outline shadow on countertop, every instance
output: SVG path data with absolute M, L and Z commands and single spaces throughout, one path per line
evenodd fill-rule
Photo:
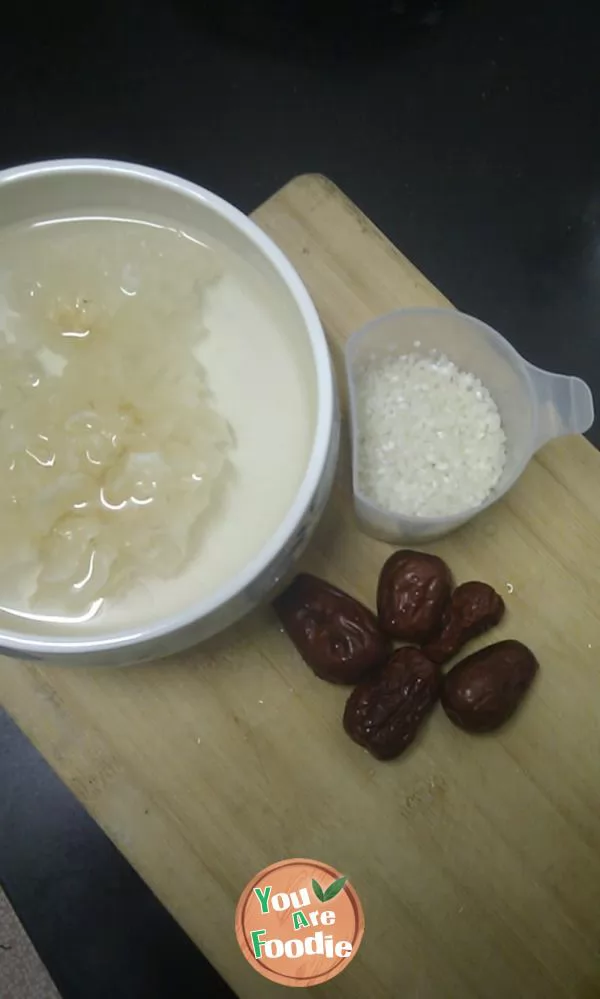
M 282 54 L 292 53 L 309 57 L 335 55 L 359 58 L 375 58 L 391 46 L 397 46 L 400 40 L 435 27 L 454 0 L 255 0 L 251 3 L 240 0 L 178 0 L 178 7 L 205 29 L 207 25 L 233 39 L 265 48 L 280 49 Z

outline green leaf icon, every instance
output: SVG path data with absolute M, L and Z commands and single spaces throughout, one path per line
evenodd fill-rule
M 322 903 L 330 900 L 337 896 L 342 890 L 348 879 L 347 876 L 342 876 L 331 883 L 328 888 L 324 891 L 318 882 L 314 879 L 312 879 L 312 885 L 313 891 L 317 899 Z
M 346 876 L 342 876 L 331 883 L 324 893 L 323 900 L 328 901 L 332 899 L 340 893 L 348 879 Z
M 313 891 L 317 899 L 321 902 L 325 901 L 325 897 L 322 889 L 318 882 L 314 879 L 312 879 L 312 885 Z

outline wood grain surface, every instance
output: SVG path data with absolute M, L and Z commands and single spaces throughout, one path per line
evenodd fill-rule
M 447 539 L 430 547 L 449 561 L 458 580 L 482 577 L 504 594 L 508 613 L 493 638 L 515 637 L 530 645 L 541 662 L 541 674 L 522 710 L 499 735 L 475 738 L 456 730 L 438 709 L 415 748 L 399 761 L 380 765 L 346 738 L 340 723 L 346 692 L 316 679 L 300 660 L 267 607 L 203 647 L 164 662 L 122 670 L 69 670 L 1 661 L 0 696 L 11 715 L 242 999 L 258 999 L 281 990 L 255 974 L 239 952 L 233 926 L 236 901 L 248 880 L 260 869 L 284 857 L 315 857 L 348 874 L 363 903 L 367 926 L 361 950 L 345 973 L 320 988 L 319 995 L 349 999 L 592 999 L 600 994 L 600 455 L 582 438 L 564 438 L 544 448 L 505 500 Z M 292 182 L 256 212 L 256 220 L 281 246 L 302 274 L 323 318 L 339 371 L 343 339 L 364 321 L 391 307 L 442 304 L 447 301 L 328 180 L 308 175 Z M 350 507 L 347 457 L 344 453 L 333 498 L 304 564 L 372 604 L 377 573 L 390 548 L 357 532 Z

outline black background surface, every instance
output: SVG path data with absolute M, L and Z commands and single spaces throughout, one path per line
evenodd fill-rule
M 219 15 L 217 3 L 123 1 L 69 8 L 50 4 L 41 16 L 28 4 L 5 15 L 0 36 L 0 166 L 59 156 L 102 156 L 139 161 L 187 176 L 250 211 L 294 175 L 315 170 L 331 176 L 456 305 L 494 325 L 537 365 L 584 376 L 600 399 L 600 197 L 599 60 L 600 5 L 558 1 L 412 3 L 405 14 L 389 15 L 385 1 L 371 8 L 349 1 L 305 16 L 305 1 L 229 3 Z M 0 715 L 0 879 L 66 999 L 134 999 L 225 994 L 200 955 L 5 715 Z M 598 427 L 589 436 L 600 443 Z

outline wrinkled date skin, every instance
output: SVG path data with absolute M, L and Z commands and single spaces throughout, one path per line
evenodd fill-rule
M 381 631 L 376 617 L 370 610 L 352 597 L 323 580 L 309 574 L 299 574 L 287 589 L 273 604 L 284 628 L 304 660 L 319 677 L 332 683 L 351 684 L 359 682 L 369 671 L 382 664 L 389 654 L 389 642 Z
M 397 639 L 423 644 L 440 630 L 443 609 L 449 600 L 452 584 L 451 572 L 445 562 L 437 556 L 409 550 L 403 550 L 395 553 L 387 559 L 380 573 L 377 595 L 378 616 L 383 630 Z
M 471 581 L 460 585 L 455 590 L 442 616 L 442 628 L 440 634 L 424 646 L 424 652 L 434 662 L 440 664 L 447 662 L 451 658 L 471 639 L 483 633 L 498 623 L 504 614 L 505 606 L 501 597 L 492 587 L 483 582 Z
M 407 646 L 397 650 L 379 671 L 355 688 L 346 704 L 343 720 L 345 731 L 355 742 L 369 750 L 372 755 L 382 760 L 392 759 L 400 755 L 413 741 L 420 727 L 432 709 L 440 693 L 441 677 L 439 669 L 427 659 L 419 649 Z
M 458 663 L 444 678 L 441 698 L 444 709 L 450 720 L 456 725 L 470 732 L 481 733 L 495 730 L 507 721 L 516 710 L 532 682 L 539 667 L 538 663 L 532 652 L 523 644 L 514 640 L 507 640 L 492 645 L 473 654 Z

